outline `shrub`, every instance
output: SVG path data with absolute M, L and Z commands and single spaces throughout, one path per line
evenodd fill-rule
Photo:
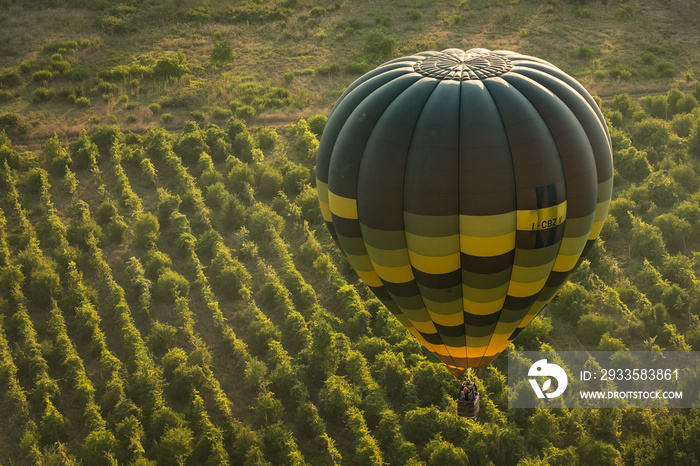
M 32 96 L 32 102 L 37 103 L 44 102 L 52 99 L 56 92 L 53 88 L 40 87 L 34 90 Z
M 13 88 L 19 86 L 22 82 L 21 76 L 19 74 L 14 68 L 6 68 L 0 76 L 0 88 Z
M 139 244 L 143 246 L 147 246 L 156 242 L 159 234 L 159 228 L 160 228 L 158 220 L 155 215 L 148 212 L 144 213 L 140 213 L 137 218 L 134 224 L 134 233 Z
M 103 224 L 109 222 L 112 218 L 118 211 L 114 201 L 112 200 L 104 200 L 99 206 L 96 213 L 96 219 L 98 223 Z
M 159 59 L 154 66 L 153 70 L 154 76 L 167 78 L 172 77 L 176 78 L 186 74 L 189 70 L 186 64 L 186 57 L 183 52 L 179 52 L 173 56 L 164 56 Z
M 217 41 L 211 54 L 211 62 L 216 65 L 223 65 L 228 64 L 234 59 L 235 55 L 232 45 L 226 41 Z
M 90 99 L 87 97 L 79 97 L 75 99 L 74 104 L 79 107 L 88 107 L 92 104 L 91 103 Z
M 285 72 L 283 76 L 285 80 L 286 83 L 289 84 L 292 82 L 295 76 L 295 73 L 292 71 L 288 71 L 290 72 Z
M 146 276 L 152 279 L 156 278 L 161 274 L 163 270 L 167 269 L 172 266 L 172 261 L 169 256 L 162 252 L 157 250 L 151 249 L 146 254 L 144 258 Z
M 93 132 L 90 137 L 91 141 L 96 144 L 101 154 L 108 154 L 115 141 L 123 141 L 123 135 L 119 128 L 114 125 L 99 125 Z
M 161 110 L 161 105 L 158 103 L 151 103 L 148 107 L 149 110 L 155 115 L 160 114 Z
M 71 146 L 71 156 L 76 168 L 80 169 L 89 167 L 91 165 L 99 163 L 100 157 L 97 145 L 88 137 L 85 129 L 83 129 L 78 138 Z
M 324 129 L 327 121 L 327 116 L 322 114 L 318 114 L 309 118 L 308 122 L 309 130 L 313 133 L 319 138 L 322 134 Z
M 587 46 L 580 46 L 578 50 L 577 55 L 579 58 L 584 59 L 591 59 L 593 56 L 593 49 Z
M 184 162 L 191 164 L 197 163 L 201 155 L 208 149 L 204 140 L 201 131 L 197 130 L 196 132 L 184 133 L 177 142 L 174 148 L 175 152 L 181 157 Z
M 233 113 L 232 110 L 225 108 L 217 106 L 215 106 L 214 108 L 213 106 L 211 113 L 213 118 L 216 119 L 222 119 L 220 120 L 226 119 L 231 117 Z
M 194 120 L 199 121 L 203 121 L 206 119 L 206 115 L 201 111 L 199 110 L 195 110 L 190 112 L 190 115 Z
M 157 298 L 165 302 L 174 303 L 177 297 L 187 297 L 189 290 L 189 282 L 185 277 L 169 268 L 165 268 L 161 273 L 157 280 L 154 291 Z
M 51 71 L 47 70 L 41 70 L 36 72 L 32 75 L 32 79 L 34 82 L 41 83 L 47 82 L 53 79 L 53 74 Z
M 171 325 L 157 321 L 156 320 L 153 324 L 147 340 L 150 347 L 153 352 L 159 355 L 163 354 L 167 351 L 175 346 L 177 341 L 177 328 Z
M 114 216 L 110 222 L 108 226 L 109 235 L 112 241 L 119 243 L 123 242 L 129 229 L 128 225 L 121 216 Z
M 31 121 L 25 116 L 17 113 L 4 113 L 0 118 L 0 132 L 4 131 L 8 134 L 26 134 L 32 127 Z M 2 141 L 1 137 L 0 141 Z
M 322 7 L 316 6 L 310 11 L 310 15 L 313 17 L 319 17 L 324 16 L 328 13 L 326 9 Z
M 278 233 L 280 233 L 284 227 L 284 219 L 276 213 L 268 206 L 265 204 L 259 203 L 252 207 L 248 222 L 248 228 L 252 238 L 257 239 L 268 238 L 268 230 L 273 230 Z
M 657 70 L 660 76 L 662 77 L 666 77 L 670 78 L 674 77 L 676 73 L 675 68 L 673 65 L 667 62 L 662 62 L 657 65 Z
M 241 118 L 248 119 L 254 117 L 256 113 L 256 111 L 254 107 L 250 105 L 244 105 L 237 108 L 236 108 L 235 112 L 236 116 Z
M 161 117 L 161 121 L 164 123 L 169 123 L 173 121 L 173 115 L 169 113 L 164 113 Z
M 382 29 L 376 29 L 369 32 L 365 35 L 363 46 L 365 52 L 372 57 L 378 59 L 387 59 L 393 54 L 396 47 L 396 41 L 393 37 L 388 35 Z
M 69 79 L 76 81 L 83 81 L 87 79 L 89 75 L 87 68 L 80 66 L 76 66 L 71 68 L 68 74 Z
M 256 134 L 258 142 L 258 147 L 264 150 L 272 149 L 277 141 L 278 135 L 274 128 L 262 127 L 258 129 Z
M 346 74 L 356 75 L 360 75 L 364 74 L 370 70 L 371 66 L 363 59 L 355 62 L 349 63 L 345 65 L 344 70 Z

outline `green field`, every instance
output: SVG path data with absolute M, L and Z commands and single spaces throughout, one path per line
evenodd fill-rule
M 0 464 L 299 465 L 303 464 L 688 465 L 700 463 L 700 416 L 695 409 L 507 410 L 506 355 L 473 374 L 483 396 L 477 421 L 456 417 L 456 381 L 405 330 L 357 278 L 325 230 L 316 198 L 314 168 L 318 140 L 333 102 L 354 79 L 388 59 L 425 50 L 480 47 L 512 50 L 549 60 L 584 84 L 600 101 L 611 132 L 616 173 L 610 216 L 594 250 L 545 311 L 514 342 L 515 349 L 700 351 L 700 68 L 699 8 L 689 0 L 402 0 L 393 2 L 276 0 L 203 2 L 147 0 L 116 4 L 103 0 L 0 0 L 0 416 Z

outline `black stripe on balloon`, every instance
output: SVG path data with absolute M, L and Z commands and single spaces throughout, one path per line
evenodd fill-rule
M 444 344 L 439 334 L 435 333 L 425 333 L 418 331 L 425 340 L 427 342 L 434 345 L 442 345 Z
M 465 326 L 462 324 L 455 326 L 446 326 L 435 323 L 433 324 L 440 335 L 448 337 L 458 337 L 465 336 Z

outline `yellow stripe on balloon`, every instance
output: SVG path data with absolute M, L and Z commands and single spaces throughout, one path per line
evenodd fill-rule
M 521 231 L 531 231 L 542 230 L 554 227 L 563 223 L 566 219 L 567 205 L 567 201 L 564 201 L 557 205 L 540 209 L 528 210 L 517 210 L 517 229 Z
M 510 252 L 515 248 L 516 233 L 514 229 L 513 231 L 502 235 L 488 237 L 460 235 L 460 248 L 461 252 L 472 256 L 485 257 L 489 257 L 501 255 Z
M 422 272 L 430 274 L 441 274 L 453 272 L 461 267 L 460 253 L 456 253 L 445 256 L 438 256 L 436 257 L 423 255 L 416 253 L 409 249 L 409 255 L 412 266 Z
M 336 194 L 329 190 L 328 193 L 330 210 L 335 215 L 343 218 L 352 219 L 358 219 L 357 204 L 356 199 L 347 198 Z

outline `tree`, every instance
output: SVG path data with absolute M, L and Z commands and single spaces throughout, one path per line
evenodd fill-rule
M 322 414 L 330 421 L 337 422 L 341 420 L 343 416 L 350 408 L 359 404 L 360 399 L 354 386 L 350 385 L 343 377 L 332 375 L 325 382 L 318 395 L 318 406 Z
M 658 227 L 647 224 L 638 218 L 634 217 L 633 220 L 632 236 L 630 244 L 630 252 L 635 256 L 647 257 L 652 262 L 660 263 L 667 254 L 662 233 Z
M 159 440 L 156 447 L 156 458 L 159 464 L 185 466 L 187 459 L 191 454 L 193 450 L 193 445 L 194 437 L 192 431 L 186 427 L 173 427 L 167 429 Z
M 144 247 L 155 244 L 158 238 L 160 226 L 158 219 L 156 216 L 149 212 L 140 212 L 136 217 L 134 224 L 134 234 L 135 232 L 137 242 Z
M 171 303 L 175 302 L 177 297 L 187 297 L 189 290 L 189 282 L 185 277 L 169 268 L 165 268 L 160 274 L 157 280 L 155 288 L 155 296 L 163 301 Z
M 71 155 L 75 168 L 82 169 L 98 164 L 100 160 L 100 155 L 97 145 L 89 138 L 85 129 L 80 132 L 78 139 L 71 145 Z
M 428 466 L 457 466 L 469 464 L 469 459 L 463 449 L 443 440 L 441 436 L 437 434 L 425 447 L 423 455 L 427 460 Z

